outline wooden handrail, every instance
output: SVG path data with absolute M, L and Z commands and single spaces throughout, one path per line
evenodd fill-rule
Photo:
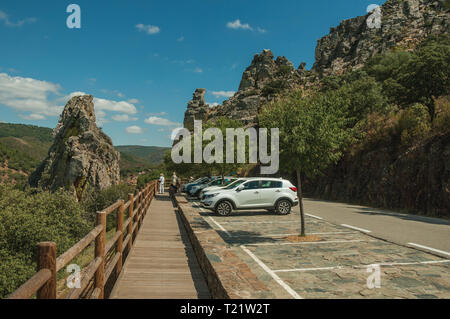
M 37 263 L 37 272 L 26 282 L 10 295 L 8 299 L 27 299 L 35 295 L 39 299 L 56 299 L 56 273 L 62 269 L 95 240 L 95 257 L 88 265 L 81 279 L 81 286 L 70 291 L 66 298 L 72 299 L 79 298 L 92 280 L 94 280 L 94 288 L 89 299 L 103 299 L 105 284 L 115 269 L 117 277 L 121 272 L 124 261 L 123 253 L 126 247 L 129 252 L 132 247 L 137 233 L 141 227 L 143 219 L 154 197 L 157 185 L 156 181 L 152 181 L 147 186 L 136 191 L 135 195 L 129 194 L 128 201 L 119 200 L 108 207 L 97 213 L 97 219 L 95 228 L 73 246 L 56 258 L 56 244 L 52 242 L 43 242 L 38 244 Z M 110 241 L 106 244 L 106 217 L 117 209 L 116 222 L 116 232 Z M 106 266 L 106 255 L 115 246 L 115 255 Z M 128 209 L 128 218 L 124 223 L 124 213 Z
M 82 239 L 68 250 L 57 258 L 56 265 L 56 270 L 57 272 L 67 265 L 74 258 L 84 250 L 88 245 L 92 243 L 101 232 L 105 226 L 102 225 L 98 225 Z

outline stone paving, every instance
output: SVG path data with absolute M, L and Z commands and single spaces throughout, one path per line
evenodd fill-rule
M 306 216 L 306 224 L 307 234 L 317 234 L 322 240 L 314 243 L 293 243 L 285 240 L 286 236 L 299 233 L 299 216 L 297 211 L 287 216 L 281 216 L 263 211 L 245 212 L 236 212 L 228 217 L 222 217 L 202 209 L 192 201 L 191 205 L 198 210 L 199 214 L 223 239 L 223 245 L 229 246 L 236 255 L 247 264 L 251 271 L 267 288 L 257 294 L 259 298 L 439 298 L 450 298 L 450 260 L 412 248 L 395 244 L 373 237 L 361 232 L 308 216 Z M 376 280 L 378 272 L 380 281 Z

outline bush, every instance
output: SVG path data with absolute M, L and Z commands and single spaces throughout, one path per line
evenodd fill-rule
M 401 132 L 401 143 L 404 145 L 410 145 L 416 140 L 422 139 L 427 136 L 431 128 L 430 115 L 429 117 L 428 109 L 425 105 L 417 103 L 412 106 L 406 110 L 403 111 L 399 120 L 399 129 Z
M 444 96 L 435 100 L 435 109 L 436 107 L 435 114 L 435 119 L 433 123 L 434 127 L 434 129 L 438 132 L 445 132 L 450 129 L 450 97 L 448 96 Z
M 54 241 L 57 245 L 57 255 L 67 250 L 88 233 L 92 228 L 93 224 L 88 222 L 87 215 L 82 206 L 75 200 L 73 195 L 68 192 L 61 190 L 54 193 L 32 190 L 23 191 L 0 185 L 0 256 L 1 260 L 0 271 L 0 298 L 5 297 L 24 282 L 32 275 L 35 268 L 36 250 L 36 243 L 44 241 Z
M 115 203 L 117 201 L 121 199 L 126 202 L 128 199 L 128 194 L 134 193 L 135 189 L 134 187 L 126 184 L 121 184 L 117 185 L 114 185 L 106 189 L 100 191 L 92 187 L 87 193 L 82 203 L 85 210 L 88 213 L 90 222 L 95 222 L 95 215 L 97 211 L 100 211 Z M 115 214 L 110 214 L 107 219 L 107 230 L 114 228 L 116 224 L 116 219 Z
M 153 180 L 155 180 L 159 179 L 160 173 L 160 172 L 155 170 L 150 173 L 142 175 L 141 174 L 138 178 L 137 184 L 137 188 L 139 188 L 143 187 Z M 167 173 L 166 176 L 168 176 Z

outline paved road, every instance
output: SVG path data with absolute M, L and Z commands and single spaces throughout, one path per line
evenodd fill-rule
M 441 251 L 433 251 L 444 257 L 450 257 L 450 221 L 436 218 L 432 218 L 406 214 L 395 213 L 395 212 L 350 204 L 340 203 L 309 199 L 304 199 L 304 206 L 307 213 L 339 225 L 343 224 L 369 231 L 368 233 L 375 236 L 401 244 L 406 244 L 413 243 L 421 246 L 414 246 L 432 252 L 429 248 Z M 297 212 L 300 209 L 296 207 Z

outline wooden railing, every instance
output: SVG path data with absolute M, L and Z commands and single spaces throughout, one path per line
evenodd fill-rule
M 79 288 L 71 288 L 64 298 L 73 299 L 79 298 L 84 294 L 83 298 L 101 299 L 105 298 L 105 285 L 112 274 L 119 275 L 123 267 L 125 250 L 130 251 L 133 245 L 136 235 L 141 227 L 143 219 L 156 192 L 157 182 L 153 181 L 143 188 L 136 190 L 135 194 L 130 194 L 127 202 L 120 200 L 96 214 L 96 227 L 77 243 L 68 250 L 56 258 L 56 244 L 52 242 L 42 242 L 37 245 L 37 273 L 10 295 L 8 299 L 27 299 L 36 295 L 36 299 L 57 299 L 57 273 L 66 266 L 95 240 L 95 253 L 94 258 L 83 270 L 81 277 Z M 106 224 L 107 216 L 116 210 L 116 230 L 112 238 L 106 243 Z M 128 218 L 124 221 L 124 211 L 128 209 Z M 90 294 L 85 294 L 88 287 L 90 287 Z M 114 247 L 115 251 L 112 256 L 111 253 Z

